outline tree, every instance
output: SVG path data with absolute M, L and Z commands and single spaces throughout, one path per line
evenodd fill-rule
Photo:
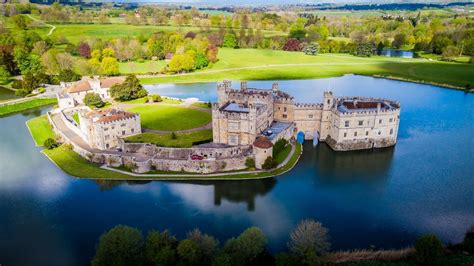
M 219 242 L 213 237 L 206 234 L 202 234 L 199 229 L 194 229 L 194 230 L 188 233 L 186 238 L 194 242 L 197 246 L 199 250 L 199 254 L 201 254 L 201 260 L 202 264 L 206 265 L 209 264 L 216 251 L 219 244 Z
M 95 93 L 86 93 L 84 99 L 84 104 L 85 104 L 90 107 L 95 107 L 99 108 L 105 106 L 105 104 L 99 94 Z
M 262 166 L 263 169 L 268 169 L 266 170 L 274 168 L 279 165 L 278 164 L 275 159 L 271 156 L 268 156 L 264 162 L 264 164 Z
M 216 45 L 209 45 L 207 50 L 206 54 L 208 61 L 213 63 L 217 62 L 218 48 Z
M 392 41 L 392 46 L 397 49 L 398 49 L 402 46 L 408 43 L 408 39 L 405 33 L 400 33 L 396 35 L 395 35 L 393 43 Z
M 200 252 L 199 248 L 196 243 L 191 240 L 187 239 L 180 241 L 177 248 L 178 255 L 180 256 L 181 260 L 181 265 L 196 265 L 199 260 L 200 262 L 202 255 Z
M 110 92 L 111 96 L 116 100 L 121 101 L 126 101 L 143 97 L 147 96 L 147 92 L 140 83 L 138 79 L 137 79 L 135 75 L 129 75 L 126 79 L 122 84 L 117 84 L 111 87 Z
M 190 71 L 194 69 L 195 67 L 195 60 L 192 54 L 187 52 L 188 53 L 182 54 L 175 54 L 170 61 L 168 65 L 168 70 L 172 72 L 177 72 Z
M 24 75 L 28 73 L 36 73 L 41 72 L 43 68 L 42 69 L 41 61 L 39 56 L 35 54 L 31 54 L 26 50 L 18 47 L 14 49 L 14 59 L 22 75 Z
M 67 70 L 61 70 L 59 73 L 58 77 L 59 81 L 68 82 L 72 82 L 77 81 L 81 79 L 81 76 L 73 71 L 69 69 L 65 69 Z
M 288 141 L 286 139 L 282 138 L 275 142 L 274 146 L 273 147 L 273 156 L 277 155 L 278 154 L 282 151 L 283 151 L 286 146 L 288 145 Z
M 328 230 L 320 223 L 309 219 L 301 221 L 295 229 L 291 232 L 290 237 L 290 241 L 288 245 L 293 254 L 300 258 L 304 264 L 311 265 L 316 265 L 321 263 L 321 256 L 325 255 L 329 249 L 330 245 L 328 241 Z
M 308 44 L 303 48 L 303 52 L 308 55 L 317 55 L 320 47 L 321 46 L 317 43 L 313 42 L 313 43 Z
M 356 50 L 354 55 L 358 56 L 369 57 L 375 54 L 375 46 L 371 43 L 358 43 L 356 47 Z
M 463 248 L 468 252 L 472 254 L 473 252 L 474 254 L 474 226 L 471 226 L 467 231 L 465 235 L 464 240 L 462 244 Z
M 0 66 L 0 84 L 5 83 L 7 83 L 10 77 L 10 73 L 7 70 L 5 66 L 1 65 Z
M 230 33 L 226 33 L 224 37 L 222 46 L 225 47 L 232 48 L 236 48 L 237 46 L 237 39 L 235 35 L 235 34 Z
M 443 255 L 443 247 L 441 242 L 436 235 L 424 235 L 417 239 L 415 245 L 416 255 L 415 255 L 417 262 L 423 265 L 437 265 L 440 259 Z
M 301 51 L 302 49 L 302 43 L 298 40 L 290 37 L 283 47 L 283 50 L 288 51 Z
M 195 69 L 201 69 L 208 66 L 209 62 L 205 54 L 201 52 L 199 52 L 196 54 L 195 63 Z
M 91 56 L 91 49 L 88 43 L 84 42 L 79 42 L 77 50 L 78 48 L 79 55 L 85 58 L 90 58 Z
M 101 63 L 100 64 L 99 72 L 103 75 L 108 76 L 112 76 L 117 75 L 120 73 L 119 70 L 119 65 L 117 59 L 113 57 L 104 57 Z
M 147 264 L 152 265 L 160 265 L 171 266 L 177 264 L 177 259 L 176 248 L 178 243 L 177 239 L 173 236 L 167 231 L 160 232 L 155 230 L 153 230 L 148 233 L 145 245 L 145 259 Z
M 432 49 L 434 54 L 440 54 L 443 52 L 444 48 L 448 46 L 453 45 L 453 43 L 450 37 L 449 36 L 442 34 L 438 34 L 433 37 L 431 44 Z
M 142 260 L 143 238 L 142 233 L 138 229 L 122 225 L 118 225 L 102 235 L 100 238 L 99 243 L 96 249 L 96 253 L 91 262 L 92 265 L 114 265 L 118 266 L 123 265 L 123 266 L 130 265 L 140 265 Z
M 56 141 L 56 140 L 52 138 L 48 138 L 44 141 L 43 146 L 43 147 L 49 150 L 53 149 L 59 146 L 59 145 Z
M 448 46 L 443 49 L 442 56 L 443 60 L 450 61 L 452 61 L 455 57 L 459 56 L 460 52 L 458 48 L 455 46 L 452 45 Z
M 251 263 L 258 256 L 264 252 L 267 240 L 264 234 L 258 227 L 252 227 L 247 229 L 240 235 L 236 238 L 232 238 L 227 241 L 224 247 L 224 252 L 230 256 L 232 264 L 237 265 L 245 265 Z
M 27 23 L 25 17 L 23 15 L 17 14 L 12 17 L 11 20 L 18 29 L 25 30 L 27 27 Z
M 255 168 L 255 160 L 253 158 L 249 157 L 248 157 L 245 162 L 245 166 L 248 168 L 253 169 L 251 168 Z
M 290 26 L 289 36 L 287 37 L 299 40 L 302 40 L 306 35 L 306 31 L 304 27 L 304 25 L 306 21 L 304 18 L 300 18 Z

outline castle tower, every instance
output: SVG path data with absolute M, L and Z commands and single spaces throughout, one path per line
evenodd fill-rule
M 325 91 L 323 97 L 323 108 L 321 120 L 321 128 L 319 134 L 320 140 L 325 140 L 330 133 L 330 131 L 332 124 L 332 109 L 334 105 L 334 101 L 335 99 L 333 94 L 332 91 Z
M 241 84 L 241 91 L 243 91 L 247 90 L 248 86 L 247 85 L 247 81 L 242 81 Z
M 278 92 L 279 88 L 279 87 L 278 83 L 273 83 L 272 86 L 272 92 L 274 93 Z
M 223 83 L 219 83 L 217 86 L 218 103 L 221 105 L 227 103 L 228 99 L 228 92 L 231 88 L 231 81 L 224 81 Z M 220 105 L 219 107 L 221 107 Z

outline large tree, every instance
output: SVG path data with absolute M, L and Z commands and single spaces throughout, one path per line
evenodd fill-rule
M 229 239 L 224 247 L 224 252 L 229 255 L 233 264 L 238 265 L 245 265 L 250 263 L 256 259 L 260 255 L 265 251 L 265 247 L 267 240 L 264 234 L 259 228 L 255 227 L 251 227 L 243 232 L 239 237 Z
M 102 235 L 100 238 L 99 243 L 96 249 L 96 253 L 91 263 L 93 266 L 104 265 L 126 266 L 129 265 L 140 265 L 142 261 L 143 239 L 142 233 L 138 229 L 122 225 L 118 225 Z
M 99 94 L 95 93 L 86 93 L 84 98 L 84 102 L 87 106 L 99 108 L 104 106 L 105 104 Z
M 325 254 L 329 250 L 330 244 L 328 241 L 328 230 L 320 223 L 310 219 L 301 221 L 295 229 L 291 232 L 290 237 L 290 241 L 288 245 L 290 249 L 295 255 L 301 259 L 304 264 L 309 265 L 318 265 L 321 261 L 321 256 Z
M 121 101 L 126 101 L 143 97 L 147 96 L 147 92 L 140 83 L 138 79 L 137 79 L 135 75 L 129 75 L 123 83 L 114 85 L 110 90 L 110 93 L 112 97 L 116 100 Z

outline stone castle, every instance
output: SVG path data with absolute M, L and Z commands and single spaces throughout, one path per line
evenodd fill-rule
M 304 104 L 295 102 L 294 98 L 288 94 L 279 90 L 278 84 L 274 83 L 271 90 L 248 88 L 246 82 L 242 82 L 239 90 L 233 89 L 230 81 L 226 81 L 218 85 L 218 102 L 213 105 L 213 142 L 231 145 L 251 145 L 261 136 L 265 136 L 273 143 L 282 138 L 297 137 L 307 139 L 315 139 L 327 143 L 333 150 L 340 151 L 389 147 L 396 143 L 399 124 L 400 107 L 399 103 L 391 100 L 374 98 L 350 97 L 335 97 L 332 92 L 324 92 L 324 103 L 316 103 Z

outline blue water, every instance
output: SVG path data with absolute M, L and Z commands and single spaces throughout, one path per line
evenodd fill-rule
M 416 237 L 425 233 L 436 233 L 446 242 L 456 242 L 461 240 L 466 229 L 474 223 L 474 184 L 473 141 L 474 95 L 433 86 L 357 76 L 346 76 L 338 78 L 311 80 L 279 81 L 280 88 L 294 95 L 297 100 L 305 102 L 320 101 L 324 90 L 330 88 L 338 95 L 360 95 L 392 98 L 401 102 L 401 120 L 398 144 L 393 148 L 375 151 L 335 153 L 322 143 L 313 149 L 312 143 L 305 143 L 302 159 L 292 171 L 277 178 L 255 181 L 214 182 L 120 182 L 82 180 L 66 175 L 40 153 L 41 148 L 35 147 L 24 124 L 29 119 L 45 112 L 46 108 L 0 118 L 0 265 L 86 265 L 93 255 L 96 242 L 101 233 L 117 224 L 126 224 L 137 227 L 145 231 L 151 228 L 169 229 L 179 237 L 196 227 L 219 238 L 221 242 L 253 225 L 260 227 L 268 237 L 270 250 L 274 252 L 285 249 L 289 231 L 303 218 L 315 218 L 329 228 L 333 249 L 366 248 L 371 245 L 388 248 L 412 245 Z M 203 83 L 190 85 L 163 85 L 147 87 L 150 91 L 169 96 L 197 97 L 205 101 L 215 100 L 215 83 Z M 248 82 L 251 87 L 270 88 L 272 81 Z
M 409 58 L 413 58 L 414 56 L 414 52 L 412 51 L 401 50 L 389 49 L 383 49 L 379 54 L 383 56 L 390 57 L 394 57 Z

